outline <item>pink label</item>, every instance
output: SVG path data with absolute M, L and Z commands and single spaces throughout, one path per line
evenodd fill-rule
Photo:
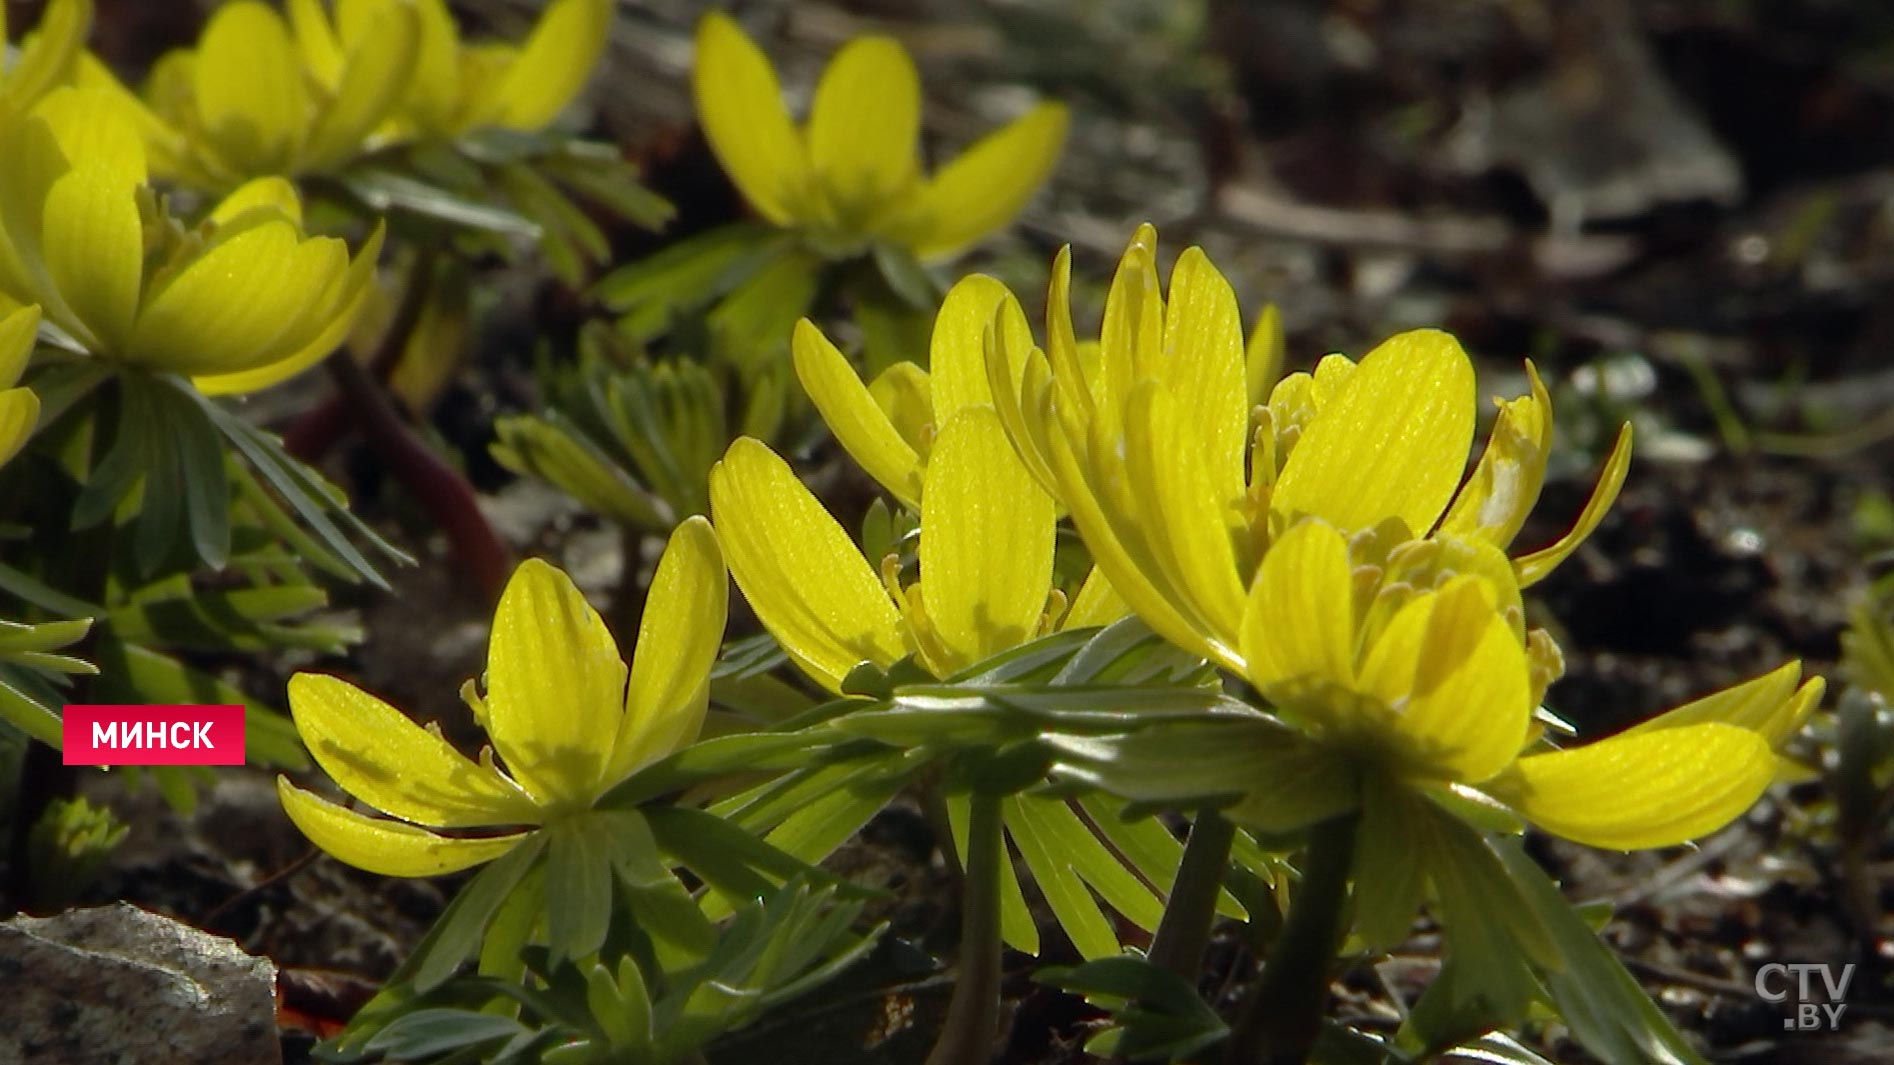
M 242 765 L 245 760 L 244 711 L 239 705 L 66 705 L 63 717 L 64 765 L 156 766 L 163 765 Z

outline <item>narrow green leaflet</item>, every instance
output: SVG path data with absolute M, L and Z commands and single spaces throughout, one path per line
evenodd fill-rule
M 1580 1043 L 1603 1060 L 1648 1062 L 1657 1065 L 1703 1065 L 1704 1061 L 1648 997 L 1610 949 L 1560 893 L 1551 880 L 1516 843 L 1506 842 L 1494 848 L 1519 892 L 1546 931 L 1562 965 L 1541 975 L 1560 1015 Z

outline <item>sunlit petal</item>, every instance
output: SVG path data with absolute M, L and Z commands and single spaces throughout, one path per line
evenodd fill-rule
M 949 258 L 1013 220 L 1057 166 L 1069 123 L 1065 106 L 1047 102 L 981 139 L 925 182 L 901 223 L 917 254 L 922 259 Z
M 384 876 L 416 877 L 440 875 L 458 871 L 501 857 L 526 837 L 526 833 L 476 838 L 448 838 L 399 822 L 369 817 L 329 802 L 278 777 L 278 794 L 286 812 L 297 828 L 319 848 L 349 865 Z
M 619 729 L 626 688 L 626 670 L 609 629 L 566 574 L 541 560 L 529 559 L 521 564 L 507 584 L 496 612 L 487 657 L 486 694 L 489 734 L 512 775 L 542 804 L 589 804 L 596 792 Z
M 952 673 L 1033 637 L 1051 586 L 1056 518 L 1053 505 L 1015 456 L 991 407 L 964 407 L 944 424 L 927 468 L 919 551 L 924 603 L 933 628 L 952 660 L 935 664 L 941 673 Z
M 848 42 L 832 59 L 818 83 L 806 132 L 811 169 L 839 218 L 847 225 L 865 227 L 906 193 L 917 179 L 920 94 L 918 74 L 905 50 L 890 37 L 859 37 Z
M 1347 376 L 1347 380 L 1304 429 L 1275 486 L 1270 509 L 1289 517 L 1312 514 L 1348 531 L 1371 528 L 1387 516 L 1399 517 L 1416 532 L 1432 529 L 1461 481 L 1474 428 L 1474 372 L 1470 361 L 1452 336 L 1431 329 L 1398 334 L 1369 353 Z
M 1516 559 L 1521 587 L 1529 586 L 1542 579 L 1575 551 L 1597 528 L 1615 501 L 1626 477 L 1632 452 L 1633 432 L 1631 422 L 1623 425 L 1601 472 L 1592 494 L 1572 529 L 1549 546 Z
M 531 823 L 537 821 L 537 811 L 529 797 L 491 768 L 460 754 L 437 733 L 423 728 L 395 708 L 334 676 L 299 672 L 288 684 L 289 706 L 298 731 L 313 757 L 345 792 L 391 815 L 426 825 L 449 828 Z
M 777 77 L 766 56 L 729 16 L 713 11 L 700 21 L 696 39 L 697 57 L 693 69 L 693 85 L 700 120 L 707 140 L 735 184 L 758 213 L 777 225 L 788 224 L 798 211 L 810 179 L 807 150 L 784 105 Z
M 792 341 L 793 361 L 798 378 L 836 439 L 864 470 L 910 508 L 918 508 L 921 495 L 920 459 L 860 379 L 847 358 L 807 318 L 797 322 Z
M 1296 690 L 1326 683 L 1346 686 L 1353 685 L 1355 628 L 1352 574 L 1346 541 L 1335 528 L 1319 520 L 1306 520 L 1287 530 L 1265 556 L 1249 592 L 1241 637 L 1247 677 L 1266 695 L 1280 692 L 1293 695 Z
M 707 705 L 706 682 L 723 639 L 729 599 L 728 579 L 715 533 L 706 519 L 695 515 L 676 527 L 653 577 L 640 622 L 638 640 L 633 653 L 625 711 L 605 780 L 609 783 L 697 738 Z
M 1703 723 L 1616 736 L 1574 749 L 1526 756 L 1490 790 L 1544 830 L 1593 846 L 1626 850 L 1674 845 L 1706 835 L 1729 823 L 1754 804 L 1773 779 L 1776 760 L 1767 743 L 1754 732 L 1722 723 Z
M 709 474 L 712 515 L 729 569 L 758 617 L 800 667 L 833 691 L 857 664 L 866 661 L 885 666 L 906 655 L 899 614 L 879 579 L 850 539 L 783 460 L 758 441 L 740 437 Z
M 1404 740 L 1409 758 L 1436 767 L 1453 779 L 1473 784 L 1491 777 L 1509 764 L 1522 745 L 1532 712 L 1528 666 L 1524 648 L 1496 607 L 1494 591 L 1484 579 L 1470 575 L 1453 578 L 1437 592 L 1422 593 L 1401 609 L 1371 646 L 1361 669 L 1361 690 L 1395 711 L 1390 727 Z
M 608 40 L 612 5 L 611 0 L 554 0 L 545 10 L 497 88 L 498 111 L 490 121 L 515 130 L 536 130 L 550 123 L 582 91 Z

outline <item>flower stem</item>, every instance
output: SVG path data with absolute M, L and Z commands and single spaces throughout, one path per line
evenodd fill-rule
M 359 423 L 370 444 L 388 464 L 389 469 L 447 537 L 452 550 L 464 572 L 490 600 L 497 600 L 512 570 L 514 558 L 478 505 L 474 490 L 460 472 L 431 451 L 407 423 L 370 371 L 344 351 L 325 360 L 345 406 Z M 400 305 L 371 363 L 384 362 L 388 352 L 401 352 L 420 320 L 433 275 L 431 256 L 417 258 Z
M 1001 827 L 1000 797 L 975 791 L 970 799 L 963 897 L 959 972 L 940 1036 L 925 1065 L 984 1065 L 990 1058 L 998 1030 L 1000 1000 L 1001 950 L 1000 904 L 1001 864 L 1007 857 Z
M 1208 805 L 1199 811 L 1191 828 L 1171 891 L 1147 956 L 1147 961 L 1195 985 L 1200 979 L 1202 962 L 1215 920 L 1216 907 L 1235 834 L 1234 824 Z
M 1315 826 L 1289 913 L 1259 976 L 1244 996 L 1226 1052 L 1225 1065 L 1305 1065 L 1319 1036 L 1329 988 L 1329 967 L 1342 937 L 1357 816 L 1352 813 Z

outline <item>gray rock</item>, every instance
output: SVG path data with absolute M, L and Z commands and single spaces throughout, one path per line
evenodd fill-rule
M 0 1065 L 265 1065 L 282 1062 L 275 1024 L 275 970 L 270 961 L 245 954 L 235 943 L 123 903 L 43 918 L 21 916 L 0 924 Z

